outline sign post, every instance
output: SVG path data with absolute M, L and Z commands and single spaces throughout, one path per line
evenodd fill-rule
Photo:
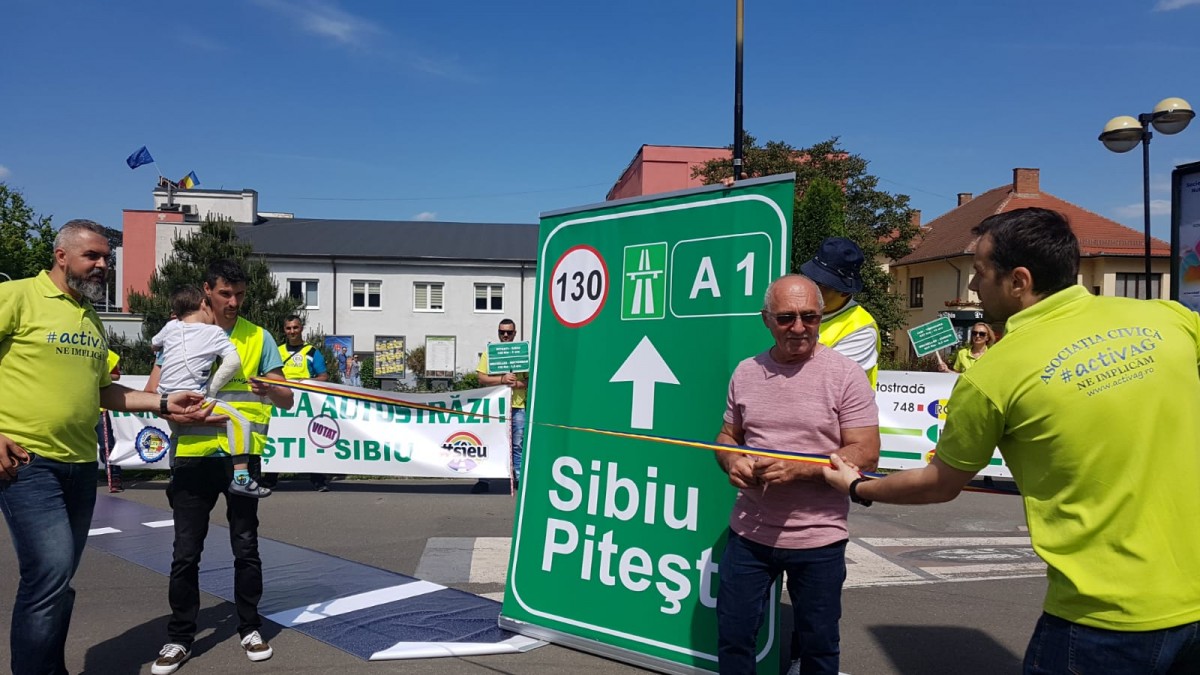
M 772 341 L 759 315 L 769 283 L 785 272 L 790 253 L 794 176 L 786 175 L 591 206 L 542 215 L 527 441 L 501 627 L 669 673 L 717 671 L 715 603 L 719 564 L 735 492 L 709 452 L 595 432 L 600 431 L 711 441 L 721 425 L 729 378 L 738 362 L 768 348 Z M 758 643 L 760 672 L 778 673 L 777 593 Z

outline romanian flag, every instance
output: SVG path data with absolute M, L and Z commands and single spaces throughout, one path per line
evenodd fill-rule
M 190 172 L 178 182 L 181 189 L 190 189 L 199 184 L 200 182 L 194 172 Z

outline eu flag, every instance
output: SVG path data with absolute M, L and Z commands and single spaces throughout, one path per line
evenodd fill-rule
M 142 146 L 139 150 L 129 156 L 126 161 L 130 169 L 135 169 L 141 166 L 141 165 L 153 163 L 154 161 L 146 146 Z

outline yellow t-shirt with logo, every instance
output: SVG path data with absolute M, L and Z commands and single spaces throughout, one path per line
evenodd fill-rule
M 1009 318 L 1005 337 L 957 381 L 950 400 L 947 421 L 937 446 L 937 456 L 949 466 L 970 472 L 983 468 L 998 445 L 1022 493 L 1032 545 L 1048 566 L 1049 585 L 1044 607 L 1047 613 L 1080 624 L 1117 631 L 1154 631 L 1200 620 L 1200 537 L 1193 531 L 1200 514 L 1200 374 L 1200 316 L 1177 303 L 1093 296 L 1080 286 L 1072 286 Z
M 527 387 L 517 388 L 512 388 L 511 407 L 515 409 L 524 409 L 526 404 L 526 399 Z M 488 374 L 488 358 L 487 353 L 485 350 L 481 355 L 479 363 L 477 367 L 477 373 L 482 374 Z M 516 373 L 517 381 L 528 382 L 527 373 Z
M 97 461 L 97 440 L 95 431 L 100 389 L 111 383 L 107 366 L 107 340 L 102 323 L 88 301 L 80 303 L 58 289 L 44 270 L 35 278 L 0 283 L 0 432 L 30 452 L 57 461 L 76 463 Z

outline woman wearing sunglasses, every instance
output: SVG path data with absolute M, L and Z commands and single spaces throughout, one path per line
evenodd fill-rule
M 939 371 L 944 372 L 952 372 L 963 373 L 973 366 L 995 341 L 995 334 L 989 325 L 981 322 L 973 325 L 968 334 L 968 344 L 957 350 L 952 368 L 946 365 L 939 355 Z

